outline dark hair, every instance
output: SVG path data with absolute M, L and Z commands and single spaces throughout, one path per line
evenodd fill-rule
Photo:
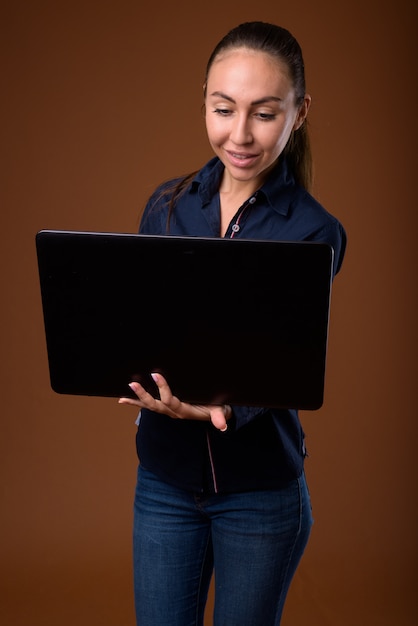
M 234 49 L 243 48 L 264 52 L 276 58 L 286 65 L 295 90 L 296 98 L 296 106 L 301 106 L 306 94 L 304 63 L 301 47 L 292 34 L 284 28 L 265 22 L 256 21 L 243 23 L 229 31 L 216 46 L 210 57 L 206 68 L 205 85 L 211 68 L 214 62 L 223 52 Z M 311 192 L 313 173 L 312 156 L 305 120 L 299 129 L 292 132 L 284 151 L 297 182 Z
M 234 49 L 245 48 L 264 52 L 276 58 L 286 65 L 295 90 L 296 98 L 296 106 L 302 106 L 305 96 L 305 77 L 304 64 L 301 47 L 291 33 L 284 28 L 269 23 L 254 21 L 240 24 L 227 33 L 215 47 L 207 63 L 205 78 L 205 89 L 210 70 L 214 62 L 223 52 Z M 298 184 L 311 191 L 313 175 L 313 165 L 308 132 L 307 132 L 306 119 L 297 131 L 293 131 L 283 152 Z M 193 172 L 171 186 L 165 188 L 164 195 L 170 196 L 167 226 L 168 227 L 171 214 L 177 200 L 187 187 L 197 172 Z

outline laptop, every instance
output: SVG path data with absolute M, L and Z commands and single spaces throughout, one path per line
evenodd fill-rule
M 43 230 L 35 235 L 51 388 L 59 394 L 111 397 L 133 396 L 128 383 L 138 381 L 157 398 L 158 391 L 151 377 L 152 371 L 163 374 L 175 395 L 184 401 L 199 404 L 223 404 L 316 410 L 323 402 L 333 256 L 333 248 L 326 243 L 290 242 Z

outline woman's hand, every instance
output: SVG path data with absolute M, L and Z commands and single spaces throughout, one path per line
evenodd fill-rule
M 231 417 L 232 411 L 230 405 L 194 405 L 182 402 L 172 394 L 170 387 L 164 377 L 160 374 L 152 374 L 152 377 L 156 384 L 159 390 L 160 399 L 157 399 L 147 392 L 141 384 L 134 382 L 129 385 L 139 399 L 125 398 L 119 398 L 119 404 L 126 404 L 148 409 L 158 413 L 164 414 L 176 419 L 186 419 L 206 421 L 211 421 L 216 428 L 222 431 L 227 430 L 227 420 Z

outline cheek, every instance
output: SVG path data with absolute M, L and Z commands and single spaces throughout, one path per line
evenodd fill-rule
M 205 122 L 206 130 L 209 137 L 211 137 L 211 136 L 213 132 L 211 120 L 206 113 Z
M 269 145 L 271 150 L 275 151 L 278 150 L 282 150 L 286 144 L 290 136 L 293 126 L 292 120 L 288 120 L 285 124 L 281 125 L 280 129 L 274 134 L 266 135 L 266 141 Z
M 216 142 L 222 139 L 223 134 L 222 125 L 212 118 L 206 118 L 206 129 L 209 140 L 212 143 Z
M 265 133 L 263 137 L 264 138 L 260 138 L 260 142 L 265 152 L 270 153 L 276 154 L 281 151 L 286 140 L 284 133 L 282 128 L 281 132 L 275 133 Z

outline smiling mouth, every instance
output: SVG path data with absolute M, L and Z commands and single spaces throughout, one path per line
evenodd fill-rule
M 254 154 L 242 153 L 238 153 L 230 151 L 227 151 L 228 155 L 229 155 L 233 158 L 240 160 L 252 159 L 256 157 L 256 155 Z
M 246 153 L 242 153 L 226 150 L 226 154 L 229 162 L 234 166 L 242 168 L 248 167 L 252 166 L 258 157 L 257 154 Z

